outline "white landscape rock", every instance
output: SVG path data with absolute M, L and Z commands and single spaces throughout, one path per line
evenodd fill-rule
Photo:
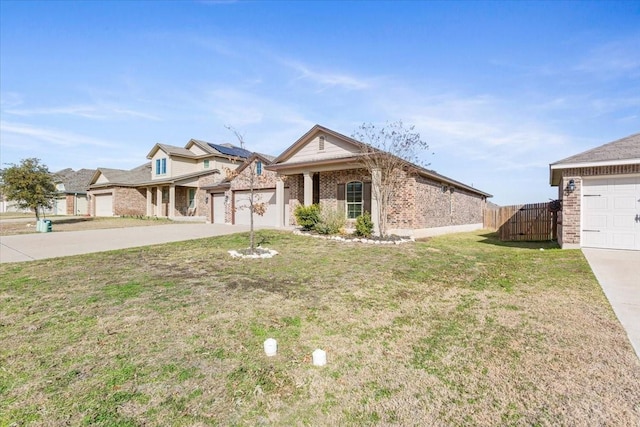
M 266 248 L 257 248 L 264 252 L 256 254 L 244 254 L 238 251 L 234 250 L 229 250 L 228 252 L 233 258 L 254 259 L 264 259 L 271 258 L 279 253 L 274 250 L 270 250 Z

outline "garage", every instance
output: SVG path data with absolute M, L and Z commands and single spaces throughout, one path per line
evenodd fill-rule
M 95 202 L 95 216 L 113 216 L 113 198 L 112 193 L 107 193 L 103 194 L 94 194 Z
M 636 176 L 627 177 L 583 179 L 581 245 L 585 247 L 632 250 L 640 250 L 640 177 Z
M 254 225 L 259 226 L 278 226 L 278 214 L 276 206 L 276 193 L 275 189 L 263 189 L 254 191 L 255 203 L 264 203 L 268 206 L 263 216 L 254 214 Z M 250 225 L 250 211 L 249 207 L 250 191 L 234 191 L 234 205 L 235 209 L 234 224 Z M 288 189 L 285 189 L 285 204 L 284 208 L 285 214 L 285 224 L 288 224 L 288 204 L 289 196 Z
M 214 193 L 212 198 L 213 202 L 213 223 L 218 224 L 225 224 L 225 193 Z
M 54 214 L 57 215 L 66 215 L 67 213 L 67 201 L 66 196 L 64 196 L 59 198 L 55 199 L 54 210 Z

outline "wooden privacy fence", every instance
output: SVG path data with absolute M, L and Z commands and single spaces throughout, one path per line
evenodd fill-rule
M 497 230 L 500 240 L 507 241 L 547 241 L 557 239 L 557 213 L 552 211 L 548 203 L 533 203 L 535 204 L 516 205 L 485 209 L 484 216 L 484 227 Z

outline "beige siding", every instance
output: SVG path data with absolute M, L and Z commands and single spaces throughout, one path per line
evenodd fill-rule
M 190 151 L 196 155 L 202 155 L 207 154 L 205 151 L 198 146 L 194 144 L 189 148 L 189 152 Z
M 100 174 L 95 182 L 95 184 L 100 184 L 107 183 L 109 182 L 107 178 L 101 173 Z
M 188 174 L 199 171 L 196 160 L 181 158 L 172 158 L 170 164 L 171 162 L 171 172 L 167 171 L 171 177 L 177 177 L 183 175 Z
M 324 151 L 319 149 L 319 140 L 321 135 L 318 135 L 307 143 L 282 164 L 312 161 L 317 161 L 325 159 L 344 157 L 359 153 L 359 149 L 352 145 L 332 137 L 325 135 Z

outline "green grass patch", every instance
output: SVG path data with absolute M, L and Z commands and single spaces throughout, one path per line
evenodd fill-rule
M 580 251 L 564 251 L 549 243 L 503 243 L 487 232 L 456 234 L 404 245 L 378 246 L 318 240 L 275 231 L 259 232 L 280 255 L 268 260 L 241 260 L 229 258 L 227 250 L 247 247 L 248 233 L 60 259 L 0 265 L 0 365 L 0 425 L 182 426 L 214 425 L 570 425 L 585 419 L 596 425 L 632 425 L 638 418 L 640 368 L 626 337 Z M 310 354 L 318 347 L 327 351 L 328 366 L 313 367 Z M 278 340 L 278 355 L 266 357 L 262 342 L 270 336 Z

